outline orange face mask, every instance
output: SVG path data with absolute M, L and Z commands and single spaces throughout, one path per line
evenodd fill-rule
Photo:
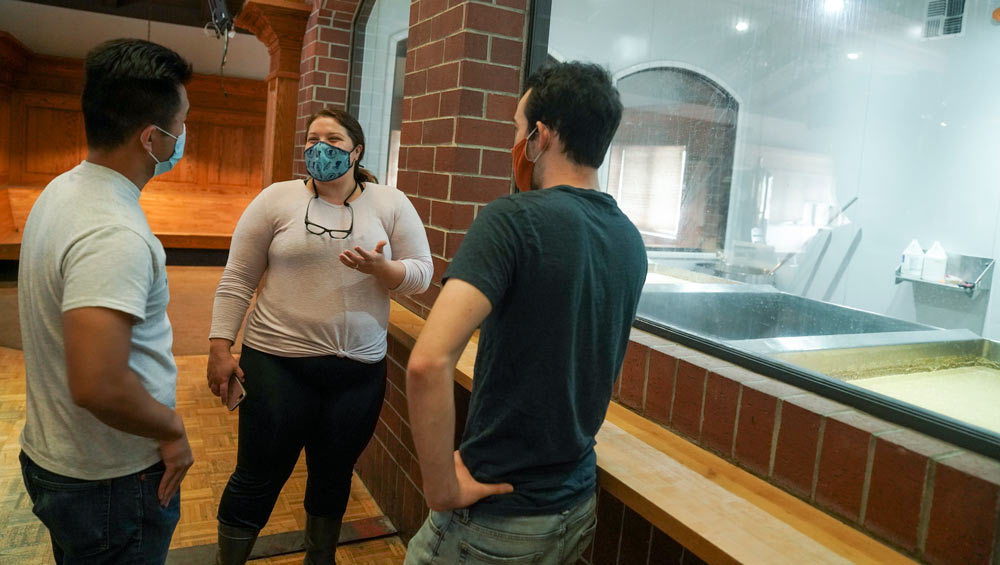
M 528 140 L 537 130 L 536 128 L 512 148 L 513 167 L 515 183 L 520 191 L 527 191 L 531 190 L 531 182 L 534 165 L 534 161 L 529 160 L 526 156 L 526 145 Z

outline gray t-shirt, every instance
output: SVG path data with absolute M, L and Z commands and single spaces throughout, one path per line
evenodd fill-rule
M 151 231 L 139 201 L 140 189 L 118 172 L 86 161 L 50 182 L 32 208 L 23 233 L 19 265 L 18 294 L 27 383 L 27 420 L 21 436 L 21 448 L 40 466 L 52 472 L 81 479 L 96 480 L 122 476 L 141 470 L 160 460 L 157 441 L 110 428 L 85 409 L 73 404 L 67 381 L 62 316 L 68 310 L 85 307 L 103 307 L 127 313 L 134 318 L 128 364 L 154 399 L 174 409 L 177 369 L 171 352 L 172 332 L 166 312 L 169 296 L 163 246 Z
M 381 239 L 389 243 L 382 249 L 387 259 L 400 261 L 406 270 L 403 281 L 392 291 L 408 296 L 426 291 L 434 270 L 422 220 L 404 193 L 390 186 L 367 183 L 361 195 L 349 204 L 350 210 L 317 198 L 301 179 L 276 183 L 263 190 L 245 210 L 234 232 L 228 262 L 216 293 L 210 337 L 234 340 L 256 289 L 258 297 L 247 321 L 243 342 L 258 350 L 278 356 L 297 357 L 336 355 L 371 364 L 384 358 L 391 292 L 372 276 L 344 266 L 337 258 L 342 251 L 359 246 L 370 252 Z M 304 222 L 307 204 L 311 222 L 332 229 L 354 229 L 348 238 L 340 240 L 307 232 Z

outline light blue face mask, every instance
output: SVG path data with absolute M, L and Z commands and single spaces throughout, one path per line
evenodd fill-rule
M 157 129 L 176 140 L 174 151 L 168 160 L 160 162 L 151 151 L 148 151 L 149 155 L 153 158 L 156 163 L 154 171 L 154 176 L 163 174 L 171 170 L 182 157 L 186 138 L 186 124 L 184 125 L 180 136 L 175 136 L 162 128 L 153 124 Z

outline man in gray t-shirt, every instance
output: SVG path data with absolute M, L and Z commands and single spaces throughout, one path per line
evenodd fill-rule
M 50 182 L 33 206 L 23 233 L 18 280 L 20 318 L 26 368 L 27 419 L 21 437 L 23 478 L 35 513 L 49 530 L 56 562 L 163 563 L 179 516 L 179 485 L 193 460 L 182 420 L 174 409 L 177 371 L 171 352 L 172 334 L 166 311 L 169 296 L 163 247 L 151 231 L 139 203 L 140 189 L 156 174 L 168 171 L 182 155 L 189 104 L 183 83 L 191 77 L 191 66 L 170 49 L 141 40 L 112 40 L 88 53 L 82 104 L 88 144 L 87 160 Z

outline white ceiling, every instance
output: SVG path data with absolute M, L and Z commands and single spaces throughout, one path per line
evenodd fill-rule
M 202 29 L 152 21 L 147 27 L 148 21 L 12 0 L 0 0 L 0 29 L 10 34 L 35 53 L 65 57 L 83 58 L 89 49 L 106 40 L 122 37 L 147 38 L 152 41 L 173 49 L 191 62 L 196 73 L 218 75 L 222 57 L 223 41 L 206 35 Z M 224 72 L 225 76 L 258 79 L 264 79 L 268 73 L 269 59 L 266 47 L 252 35 L 240 33 L 230 40 Z

